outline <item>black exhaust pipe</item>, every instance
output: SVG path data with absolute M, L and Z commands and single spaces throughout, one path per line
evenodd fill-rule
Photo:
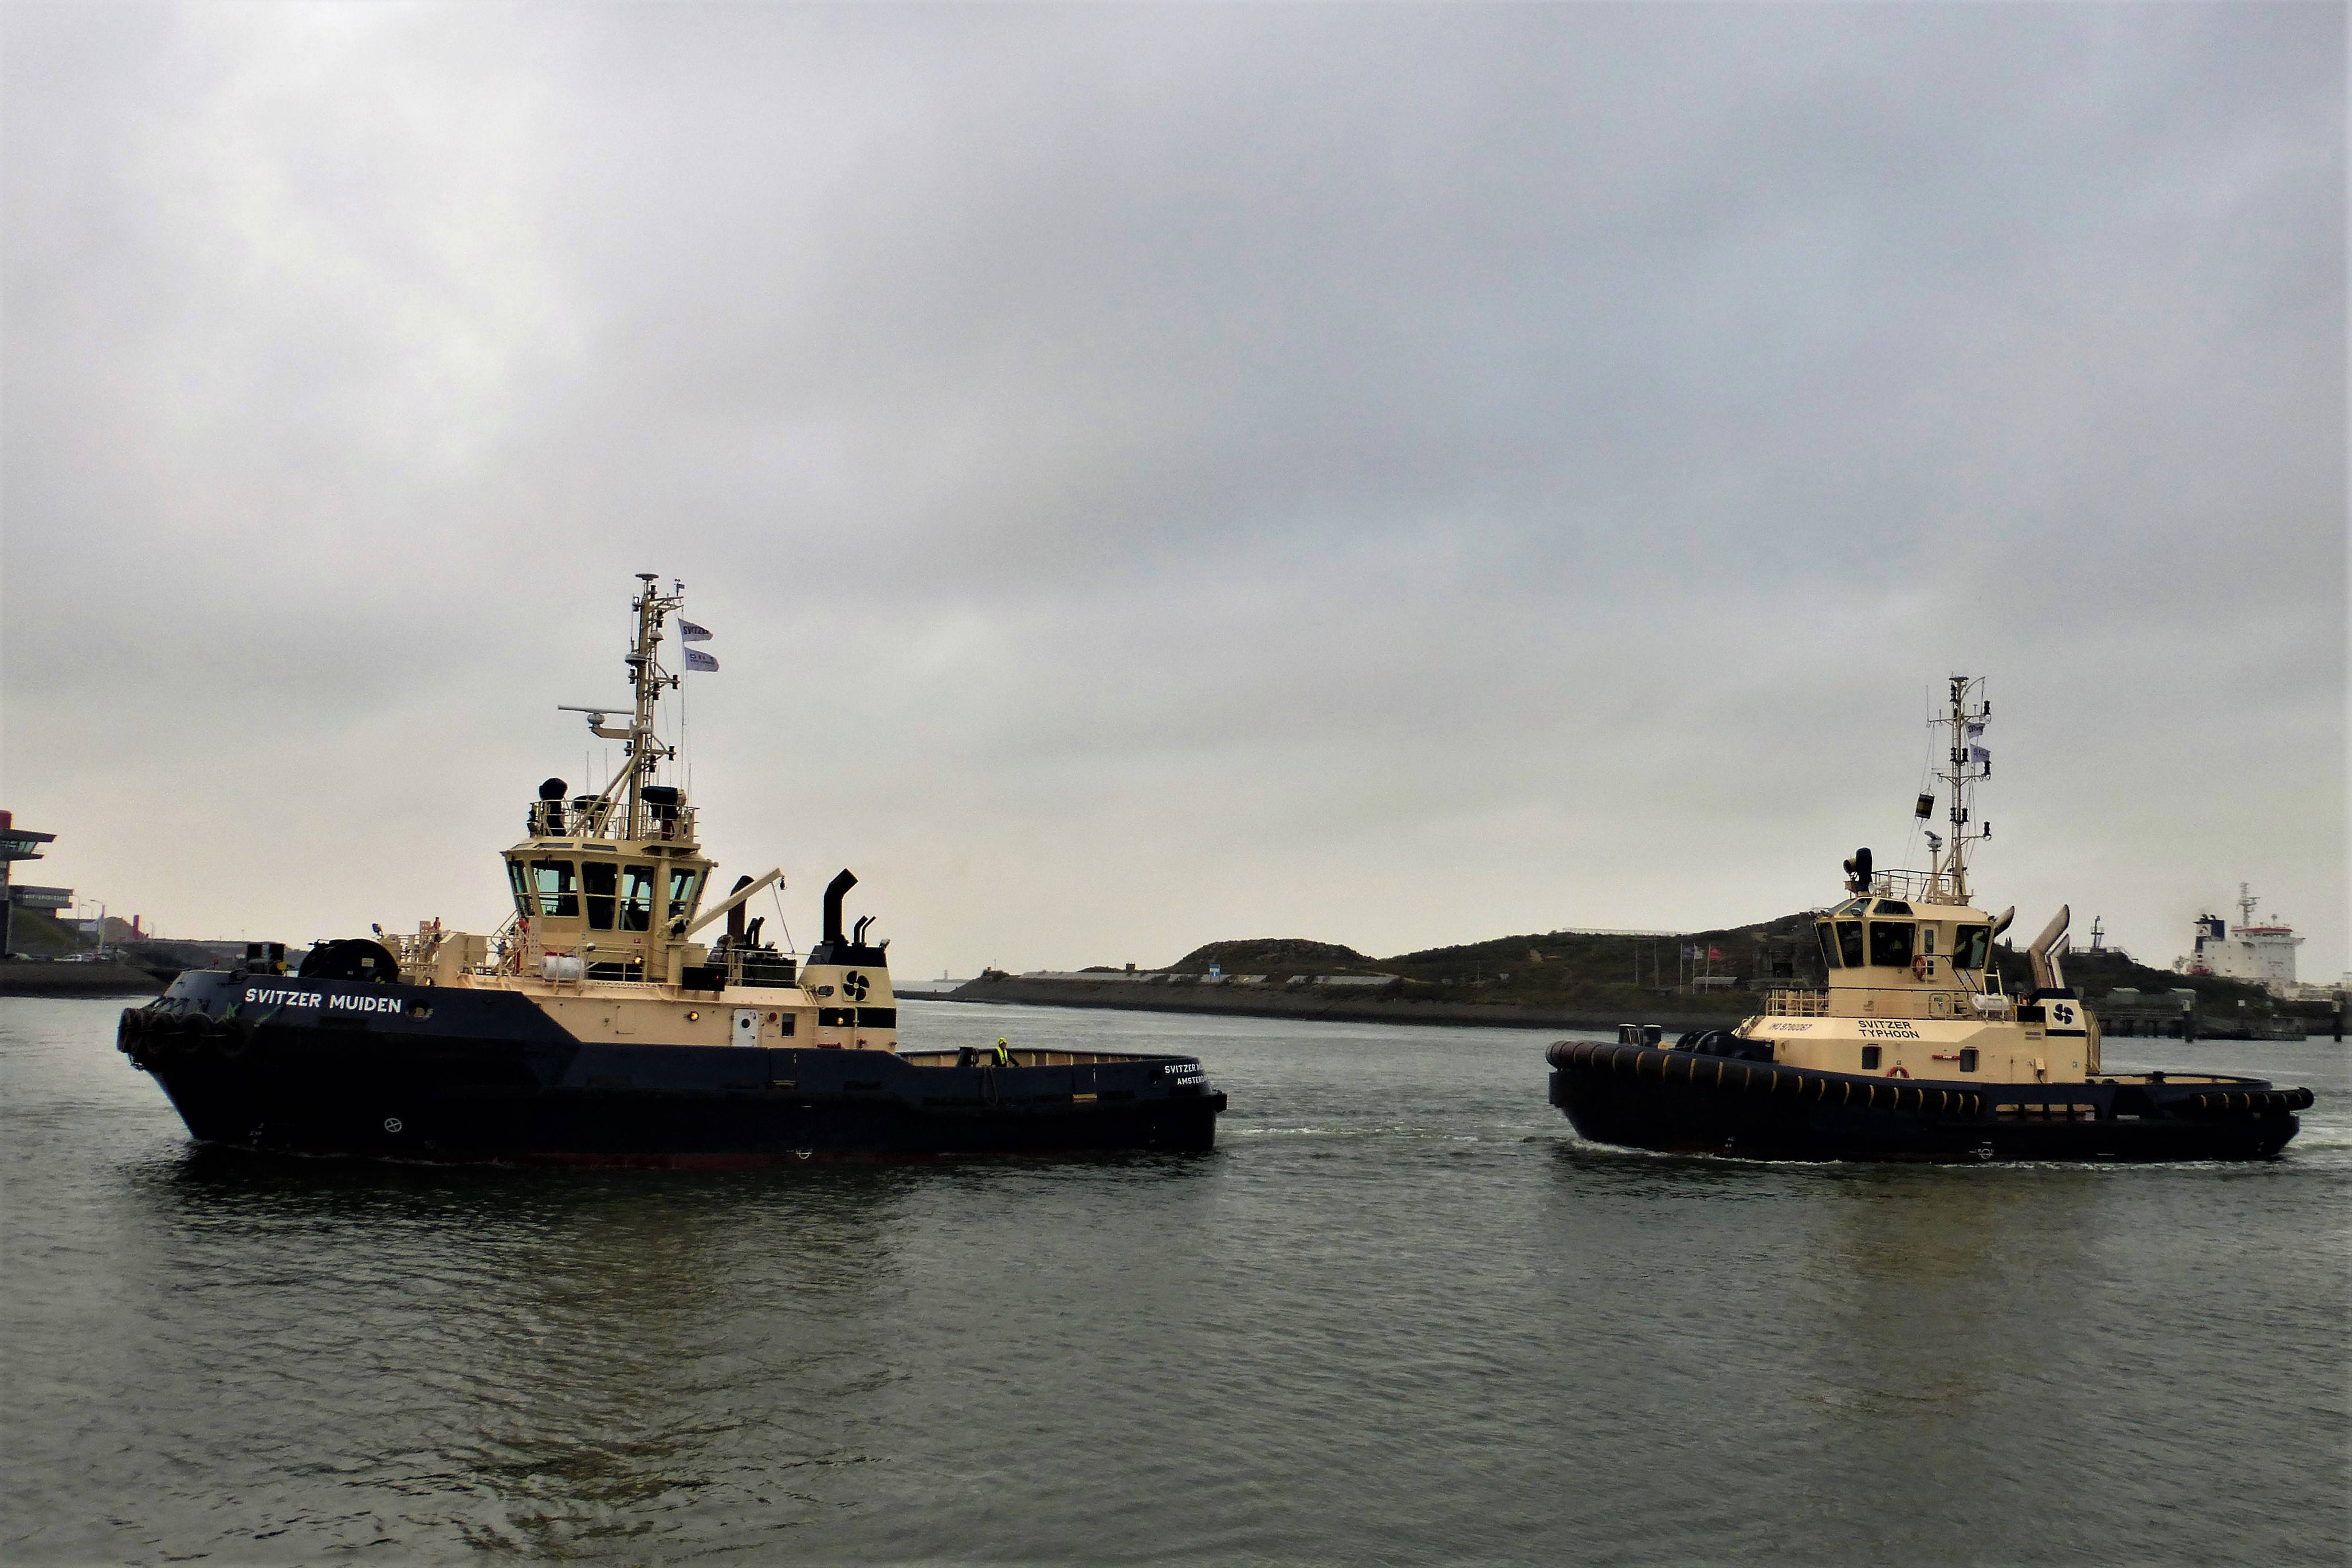
M 728 944 L 730 949 L 741 946 L 745 939 L 745 904 L 739 903 L 730 909 L 727 916 Z M 730 894 L 740 893 L 755 880 L 748 875 L 739 876 Z
M 843 945 L 845 941 L 842 926 L 843 901 L 847 892 L 856 884 L 857 879 L 852 872 L 845 867 L 827 886 L 823 902 L 824 932 L 823 940 L 829 945 Z

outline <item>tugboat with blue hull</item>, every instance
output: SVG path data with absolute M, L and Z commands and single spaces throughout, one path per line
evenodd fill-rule
M 857 879 L 845 869 L 824 891 L 823 939 L 801 961 L 767 941 L 745 905 L 782 873 L 740 878 L 726 897 L 704 907 L 710 870 L 685 791 L 656 776 L 676 755 L 656 735 L 657 702 L 678 683 L 658 658 L 666 625 L 683 602 L 643 577 L 628 669 L 636 691 L 625 726 L 585 708 L 593 733 L 623 743 L 625 764 L 601 792 L 572 797 L 560 779 L 542 784 L 527 814 L 525 839 L 504 852 L 515 912 L 495 934 L 441 930 L 316 943 L 292 975 L 278 945 L 253 945 L 239 968 L 184 974 L 160 999 L 122 1014 L 117 1042 L 134 1065 L 154 1075 L 198 1141 L 256 1150 L 444 1162 L 693 1166 L 782 1163 L 819 1157 L 1210 1150 L 1224 1101 L 1194 1058 L 1024 1048 L 900 1051 L 885 941 L 868 941 L 871 915 L 845 928 L 844 902 Z M 723 920 L 725 931 L 708 946 L 698 936 Z
M 1947 759 L 1937 774 L 1948 790 L 1948 838 L 1928 831 L 1929 870 L 1877 872 L 1867 848 L 1845 862 L 1847 897 L 1814 920 L 1827 985 L 1821 990 L 1785 988 L 1768 993 L 1761 1011 L 1733 1029 L 1696 1031 L 1669 1045 L 1655 1026 L 1624 1025 L 1616 1041 L 1559 1041 L 1549 1048 L 1550 1099 L 1586 1139 L 1649 1150 L 1788 1160 L 2073 1160 L 2135 1162 L 2274 1158 L 2295 1134 L 2312 1092 L 2256 1079 L 2200 1073 L 2104 1071 L 2098 1022 L 2063 975 L 2070 913 L 2063 906 L 2028 949 L 2032 990 L 2010 995 L 1991 961 L 1992 942 L 2011 925 L 2014 909 L 1992 916 L 1971 903 L 1968 858 L 1990 830 L 1973 820 L 1969 796 L 1990 770 L 1981 738 L 1990 716 L 1980 681 L 1951 678 Z M 1932 817 L 1934 796 L 1921 795 L 1916 815 Z

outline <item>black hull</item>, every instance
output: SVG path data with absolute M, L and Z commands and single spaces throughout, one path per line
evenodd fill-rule
M 446 1163 L 683 1167 L 780 1165 L 824 1157 L 898 1158 L 1211 1149 L 1225 1096 L 1207 1088 L 1197 1062 L 1186 1057 L 1101 1057 L 1079 1064 L 998 1067 L 918 1066 L 887 1051 L 581 1042 L 553 1027 L 524 998 L 425 991 L 429 1013 L 206 1010 L 204 987 L 126 1013 L 118 1043 L 136 1065 L 153 1074 L 199 1142 L 272 1153 Z M 406 988 L 352 986 L 341 989 L 378 1002 L 403 1002 Z
M 2122 1079 L 2063 1085 L 1915 1082 L 1801 1070 L 1654 1047 L 1562 1041 L 1549 1049 L 1551 1102 L 1588 1140 L 1632 1148 L 1769 1160 L 1970 1162 L 1994 1160 L 2147 1162 L 2268 1159 L 2276 1156 L 2300 1128 L 2294 1111 L 2310 1105 L 2311 1094 L 2252 1080 L 2166 1082 Z

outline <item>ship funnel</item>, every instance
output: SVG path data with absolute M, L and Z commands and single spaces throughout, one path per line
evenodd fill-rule
M 2036 992 L 2060 988 L 2057 967 L 2053 959 L 2053 947 L 2063 939 L 2070 919 L 2070 906 L 2063 905 L 2030 947 L 2028 955 Z
M 842 926 L 842 904 L 846 893 L 856 884 L 857 879 L 852 872 L 845 867 L 827 886 L 823 902 L 823 940 L 829 945 L 842 944 L 845 940 Z

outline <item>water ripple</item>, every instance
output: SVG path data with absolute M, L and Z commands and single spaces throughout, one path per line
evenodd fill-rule
M 110 1006 L 8 1003 L 0 1014 L 0 1179 L 8 1429 L 0 1546 L 9 1563 L 586 1561 L 1418 1560 L 1857 1563 L 2341 1561 L 2349 1548 L 2352 1078 L 2335 1047 L 2210 1047 L 2214 1063 L 2311 1084 L 2323 1097 L 2287 1158 L 2263 1166 L 1846 1168 L 1633 1154 L 1580 1142 L 1543 1103 L 1542 1035 L 904 1004 L 909 1037 L 1194 1051 L 1235 1101 L 1216 1155 L 701 1174 L 510 1172 L 263 1160 L 190 1152 L 162 1097 L 112 1051 Z

